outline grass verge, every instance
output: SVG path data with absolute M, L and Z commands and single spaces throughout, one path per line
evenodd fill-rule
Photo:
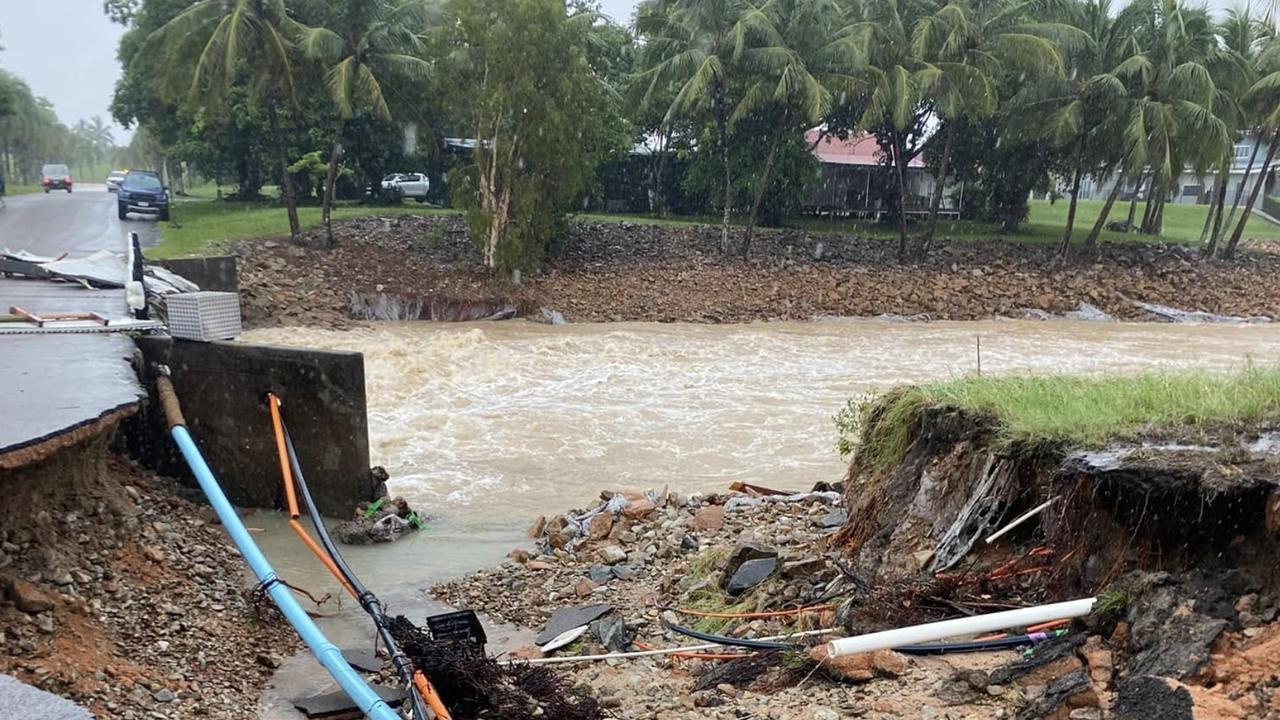
M 913 423 L 925 406 L 947 406 L 995 417 L 1004 441 L 1052 441 L 1083 445 L 1098 445 L 1114 439 L 1130 437 L 1152 427 L 1230 425 L 1263 421 L 1280 417 L 1280 364 L 1247 367 L 1236 372 L 1166 371 L 1119 377 L 1041 376 L 971 377 L 902 388 L 858 405 L 859 450 L 874 467 L 888 468 L 900 461 L 908 448 Z
M 219 242 L 283 235 L 289 232 L 284 207 L 270 203 L 214 200 L 218 189 L 208 183 L 188 188 L 189 198 L 178 200 L 174 210 L 175 223 L 161 228 L 161 244 L 150 253 L 157 258 L 215 254 Z M 993 224 L 941 219 L 938 225 L 937 236 L 966 240 L 997 240 L 1030 244 L 1053 244 L 1059 242 L 1065 223 L 1067 202 L 1031 201 L 1031 215 L 1016 234 L 1002 236 Z M 1163 242 L 1196 245 L 1208 209 L 1206 205 L 1167 205 L 1163 237 L 1103 231 L 1102 242 L 1139 244 Z M 888 239 L 896 237 L 896 229 L 867 221 L 825 218 L 795 218 L 790 225 L 807 232 L 845 234 Z M 383 206 L 346 203 L 334 207 L 335 220 L 376 215 L 453 213 L 457 210 L 426 207 L 409 202 L 402 206 Z M 659 218 L 641 215 L 578 214 L 574 217 L 591 221 L 684 226 L 717 224 L 717 219 L 704 217 Z M 1081 243 L 1102 208 L 1102 201 L 1081 201 L 1077 212 L 1075 239 Z M 1247 237 L 1280 241 L 1280 227 L 1254 216 L 1247 227 Z M 298 208 L 303 228 L 312 228 L 320 224 L 320 208 L 312 206 Z M 1128 208 L 1117 206 L 1112 215 L 1123 219 Z M 919 232 L 920 224 L 915 224 L 911 232 Z
M 147 252 L 149 257 L 168 258 L 216 254 L 220 243 L 254 238 L 287 235 L 289 231 L 287 216 L 284 207 L 265 203 L 207 200 L 178 200 L 173 209 L 173 222 L 161 226 L 161 244 Z M 415 204 L 400 206 L 368 206 L 353 204 L 341 204 L 334 207 L 333 218 L 337 220 L 374 215 L 451 213 L 456 211 L 423 206 Z M 312 206 L 298 208 L 300 222 L 304 230 L 316 227 L 321 223 L 321 208 Z

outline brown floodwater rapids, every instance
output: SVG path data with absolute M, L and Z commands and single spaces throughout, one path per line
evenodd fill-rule
M 507 551 L 526 542 L 523 532 L 535 516 L 590 506 L 602 489 L 720 491 L 736 480 L 784 489 L 807 490 L 818 480 L 838 481 L 845 465 L 836 452 L 833 416 L 851 398 L 903 383 L 954 377 L 976 372 L 980 354 L 982 373 L 1123 373 L 1158 367 L 1232 368 L 1280 360 L 1280 327 L 1261 325 L 1190 325 L 1060 321 L 894 322 L 875 320 L 821 320 L 730 325 L 624 323 L 553 326 L 522 321 L 457 324 L 376 322 L 346 332 L 293 327 L 248 331 L 242 341 L 362 352 L 365 358 L 371 460 L 390 471 L 389 488 L 435 519 L 428 530 L 389 546 L 345 551 L 366 584 L 416 621 L 433 608 L 421 590 L 436 580 L 500 561 Z M 337 588 L 288 531 L 283 518 L 260 512 L 248 520 L 284 578 L 314 590 L 337 592 Z M 326 623 L 337 639 L 369 637 L 353 602 L 345 603 L 343 623 Z
M 601 489 L 675 489 L 686 492 L 722 490 L 735 479 L 778 488 L 808 489 L 816 480 L 838 480 L 844 465 L 833 449 L 836 437 L 832 417 L 849 398 L 901 383 L 952 377 L 977 371 L 980 338 L 982 373 L 1115 373 L 1162 365 L 1228 367 L 1280 358 L 1280 327 L 1013 321 L 908 323 L 863 320 L 826 321 L 721 325 L 625 323 L 552 326 L 521 321 L 459 324 L 402 323 L 369 325 L 349 332 L 293 328 L 250 331 L 246 341 L 364 352 L 372 461 L 391 472 L 390 489 L 433 514 L 458 520 L 530 517 L 582 505 Z

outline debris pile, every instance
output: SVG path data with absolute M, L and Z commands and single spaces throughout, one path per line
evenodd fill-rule
M 892 242 L 852 236 L 769 229 L 757 229 L 752 260 L 726 259 L 720 251 L 720 229 L 690 224 L 571 221 L 561 250 L 540 272 L 515 283 L 486 271 L 459 215 L 403 216 L 357 219 L 334 224 L 337 247 L 321 250 L 319 242 L 247 241 L 234 247 L 242 259 L 242 305 L 248 327 L 295 324 L 349 327 L 351 318 L 418 317 L 444 319 L 539 315 L 539 307 L 559 309 L 570 322 L 631 321 L 739 322 L 836 316 L 966 319 L 1062 316 L 1087 304 L 1090 318 L 1106 316 L 1126 320 L 1170 319 L 1171 308 L 1188 308 L 1174 319 L 1216 316 L 1253 320 L 1280 317 L 1280 287 L 1272 281 L 1280 267 L 1280 256 L 1250 253 L 1230 262 L 1200 263 L 1186 247 L 1104 245 L 1094 262 L 1058 267 L 1053 248 L 986 240 L 978 242 L 938 241 L 927 259 L 906 266 L 896 261 Z
M 67 482 L 33 484 L 0 474 L 0 488 L 6 496 L 0 512 L 0 672 L 88 707 L 98 718 L 206 718 L 234 720 L 254 718 L 259 695 L 274 669 L 297 643 L 286 627 L 256 622 L 243 574 L 225 569 L 239 568 L 241 563 L 208 509 L 177 498 L 163 480 L 108 453 L 101 438 L 48 459 Z
M 355 510 L 352 519 L 336 523 L 332 531 L 341 543 L 352 545 L 391 542 L 399 539 L 410 530 L 420 530 L 425 527 L 425 523 L 402 496 L 393 498 L 385 495 L 373 501 L 360 503 Z
M 1280 645 L 1280 579 L 1274 571 L 1280 513 L 1280 459 L 1267 429 L 1198 430 L 1084 451 L 1054 445 L 1015 447 L 1003 442 L 992 420 L 944 408 L 926 408 L 913 424 L 901 457 L 882 467 L 857 457 L 842 485 L 793 494 L 739 484 L 731 492 L 700 497 L 668 492 L 606 492 L 588 508 L 536 521 L 529 531 L 535 548 L 514 550 L 502 566 L 434 587 L 436 598 L 538 631 L 535 643 L 506 652 L 524 663 L 553 663 L 572 680 L 592 686 L 602 705 L 624 718 L 761 717 L 784 719 L 849 717 L 1062 718 L 1273 717 L 1280 713 L 1280 690 L 1272 657 Z M 1060 619 L 989 635 L 840 657 L 828 656 L 826 639 L 1094 596 L 1093 611 L 1081 620 Z

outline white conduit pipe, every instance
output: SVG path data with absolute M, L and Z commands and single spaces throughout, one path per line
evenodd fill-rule
M 834 640 L 827 644 L 829 657 L 837 657 L 915 644 L 934 642 L 954 637 L 978 635 L 1011 628 L 1086 615 L 1092 610 L 1096 597 L 955 619 L 889 630 Z
M 520 660 L 509 660 L 506 664 L 526 663 L 532 665 L 552 664 L 634 658 L 686 652 L 695 652 L 723 648 L 724 644 L 712 643 L 699 645 L 683 646 L 641 651 L 592 655 L 539 658 L 526 661 Z M 767 641 L 777 641 L 819 635 L 827 635 L 840 632 L 840 628 L 833 628 L 800 632 L 755 639 Z
M 1012 522 L 986 538 L 985 543 L 990 544 L 996 540 L 1025 522 L 1044 510 L 1058 498 L 1054 496 L 1040 505 L 1028 511 L 1014 520 Z

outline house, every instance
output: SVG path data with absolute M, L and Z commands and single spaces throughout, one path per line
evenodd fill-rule
M 1228 176 L 1226 199 L 1229 204 L 1234 198 L 1244 182 L 1244 194 L 1247 198 L 1248 190 L 1257 180 L 1267 149 L 1258 137 L 1249 135 L 1233 146 L 1233 161 Z M 1212 172 L 1204 176 L 1196 175 L 1191 168 L 1184 168 L 1171 192 L 1170 202 L 1181 204 L 1210 204 L 1216 173 Z M 1080 198 L 1105 200 L 1114 186 L 1115 178 L 1111 177 L 1101 183 L 1089 177 L 1082 180 Z M 1121 190 L 1121 197 L 1126 200 L 1132 197 L 1132 180 Z M 1268 195 L 1275 182 L 1274 169 L 1269 175 L 1265 190 Z M 1146 198 L 1150 190 L 1150 181 L 1146 180 L 1138 197 Z M 1252 156 L 1254 166 L 1249 167 Z
M 830 135 L 822 135 L 815 129 L 806 132 L 805 139 L 821 166 L 821 178 L 805 205 L 805 210 L 817 214 L 846 215 L 862 217 L 875 217 L 881 213 L 886 159 L 873 135 L 852 135 L 845 139 Z M 925 166 L 921 156 L 910 159 L 904 178 L 906 189 L 906 207 L 909 215 L 927 215 L 934 185 L 932 171 Z M 939 214 L 954 216 L 958 215 L 964 187 L 958 186 L 944 191 Z

